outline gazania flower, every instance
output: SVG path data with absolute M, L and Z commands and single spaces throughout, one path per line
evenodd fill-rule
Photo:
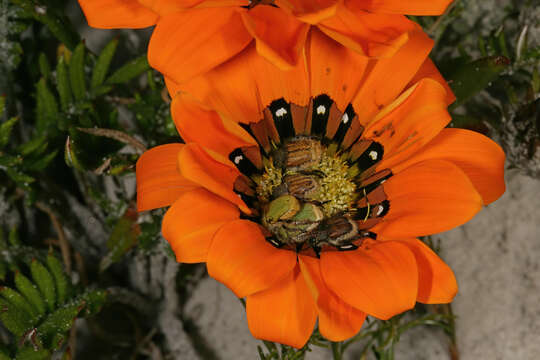
M 226 0 L 78 0 L 91 26 L 99 28 L 140 28 L 156 25 L 149 47 L 148 54 L 150 64 L 173 81 L 181 83 L 216 66 L 237 54 L 255 40 L 258 53 L 285 70 L 297 64 L 310 26 L 315 26 L 338 42 L 366 56 L 390 56 L 408 40 L 408 32 L 414 29 L 414 23 L 401 14 L 426 15 L 441 14 L 452 0 L 417 0 L 413 1 L 387 0 Z
M 173 118 L 186 144 L 161 145 L 144 153 L 137 164 L 138 206 L 140 211 L 170 205 L 162 224 L 163 236 L 169 241 L 179 262 L 206 262 L 209 275 L 228 286 L 238 297 L 246 298 L 248 326 L 255 337 L 298 347 L 305 345 L 317 321 L 320 334 L 333 341 L 345 340 L 358 332 L 367 314 L 384 320 L 413 307 L 417 303 L 450 303 L 458 289 L 451 269 L 416 237 L 444 231 L 464 223 L 504 192 L 503 170 L 504 154 L 496 143 L 475 132 L 445 127 L 451 119 L 445 108 L 452 97 L 431 62 L 425 60 L 432 42 L 422 36 L 404 46 L 392 59 L 368 60 L 339 45 L 317 29 L 310 35 L 305 59 L 291 71 L 280 71 L 256 54 L 255 46 L 190 85 L 204 100 L 205 107 L 194 96 L 179 92 L 172 102 Z

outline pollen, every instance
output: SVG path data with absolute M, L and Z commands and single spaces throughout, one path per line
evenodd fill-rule
M 256 190 L 260 200 L 266 202 L 270 200 L 272 194 L 276 188 L 282 184 L 283 173 L 282 169 L 275 166 L 273 162 L 270 161 L 265 165 L 263 174 L 257 182 L 257 188 Z
M 349 167 L 345 161 L 335 154 L 331 155 L 326 152 L 321 156 L 321 162 L 314 168 L 325 175 L 319 181 L 321 189 L 315 199 L 321 203 L 325 216 L 330 217 L 340 212 L 343 212 L 351 208 L 354 200 L 356 187 L 354 182 L 350 178 L 348 173 Z

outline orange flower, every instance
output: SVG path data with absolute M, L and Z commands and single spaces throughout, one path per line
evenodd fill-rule
M 364 55 L 379 57 L 390 56 L 407 41 L 409 31 L 413 30 L 414 23 L 401 14 L 434 15 L 442 13 L 451 0 L 299 0 L 84 0 L 78 0 L 91 26 L 99 28 L 140 28 L 156 25 L 149 47 L 148 56 L 151 65 L 173 81 L 180 83 L 209 70 L 239 53 L 255 40 L 257 52 L 282 69 L 289 69 L 297 64 L 302 52 L 307 34 L 311 25 L 315 26 L 338 42 Z
M 452 270 L 416 237 L 448 230 L 469 220 L 485 205 L 497 199 L 504 191 L 503 168 L 505 156 L 499 146 L 484 136 L 468 130 L 445 128 L 451 118 L 445 109 L 453 97 L 427 55 L 433 43 L 419 32 L 390 59 L 370 60 L 339 45 L 318 29 L 309 35 L 305 59 L 290 71 L 280 71 L 260 57 L 252 44 L 244 53 L 189 84 L 194 93 L 179 93 L 172 101 L 173 120 L 186 143 L 163 145 L 144 153 L 137 164 L 138 206 L 141 211 L 172 204 L 163 218 L 162 231 L 180 262 L 206 262 L 209 274 L 229 287 L 238 297 L 246 298 L 248 326 L 255 337 L 301 348 L 307 341 L 317 320 L 320 333 L 329 340 L 342 341 L 358 332 L 367 314 L 384 320 L 413 307 L 416 303 L 450 303 L 458 289 Z M 193 94 L 202 98 L 205 106 Z

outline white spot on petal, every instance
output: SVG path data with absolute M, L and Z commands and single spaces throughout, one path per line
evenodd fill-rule
M 342 122 L 345 124 L 347 124 L 349 120 L 349 117 L 347 113 L 344 113 L 342 117 Z
M 241 155 L 239 155 L 234 158 L 234 163 L 237 165 L 243 160 L 243 156 Z
M 276 116 L 281 117 L 285 115 L 286 113 L 287 115 L 287 110 L 285 108 L 281 108 L 279 109 L 275 112 Z
M 376 151 L 372 150 L 372 152 L 371 150 L 369 154 L 368 154 L 371 159 L 375 161 L 375 159 L 376 161 L 378 157 L 378 153 Z
M 319 105 L 316 110 L 318 115 L 325 114 L 326 110 L 326 107 L 323 105 Z
M 381 215 L 381 214 L 384 210 L 384 206 L 380 205 L 379 204 L 376 214 L 377 216 Z

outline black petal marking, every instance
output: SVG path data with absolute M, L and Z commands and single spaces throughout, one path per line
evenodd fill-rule
M 243 129 L 249 133 L 249 135 L 255 139 L 257 139 L 256 138 L 251 128 L 251 124 L 239 123 L 239 124 Z
M 353 217 L 354 220 L 363 220 L 369 217 L 369 215 L 371 211 L 371 207 L 361 207 L 363 208 L 358 208 Z
M 356 161 L 356 165 L 361 172 L 367 170 L 382 159 L 384 152 L 383 146 L 379 143 L 373 142 L 362 154 Z
M 374 240 L 378 239 L 377 238 L 377 234 L 373 232 L 369 231 L 366 231 L 361 233 L 361 235 L 364 237 L 370 238 Z
M 248 207 L 249 208 L 254 210 L 257 200 L 256 198 L 243 193 L 235 190 L 234 191 Z
M 279 248 L 283 247 L 284 243 L 283 243 L 275 238 L 274 237 L 270 237 L 265 239 L 272 245 L 277 248 Z
M 282 97 L 281 99 L 275 100 L 268 106 L 268 108 L 272 115 L 275 125 L 275 126 L 282 141 L 295 135 L 294 128 L 290 106 Z
M 354 244 L 351 243 L 351 244 L 344 245 L 336 247 L 339 251 L 350 251 L 358 249 L 358 246 Z
M 248 159 L 240 148 L 236 148 L 233 152 L 230 153 L 229 158 L 237 168 L 237 169 L 248 177 L 255 173 L 259 172 L 256 166 Z
M 366 194 L 369 194 L 371 192 L 393 175 L 391 172 L 389 174 L 369 184 L 362 189 L 360 189 L 360 192 L 365 191 Z
M 374 206 L 374 208 L 373 212 L 375 217 L 383 217 L 389 212 L 390 206 L 390 202 L 387 200 L 385 200 L 380 203 Z
M 368 206 L 357 209 L 357 211 L 354 216 L 354 220 L 365 220 L 373 218 L 381 218 L 385 216 L 388 212 L 390 208 L 390 203 L 387 199 L 377 204 L 368 204 Z
M 321 94 L 313 99 L 312 118 L 311 134 L 316 135 L 325 135 L 331 106 L 333 103 L 332 99 L 326 94 Z
M 340 124 L 336 133 L 334 136 L 333 140 L 339 144 L 341 144 L 345 137 L 356 115 L 356 113 L 353 108 L 352 104 L 349 104 L 346 109 L 342 116 Z

